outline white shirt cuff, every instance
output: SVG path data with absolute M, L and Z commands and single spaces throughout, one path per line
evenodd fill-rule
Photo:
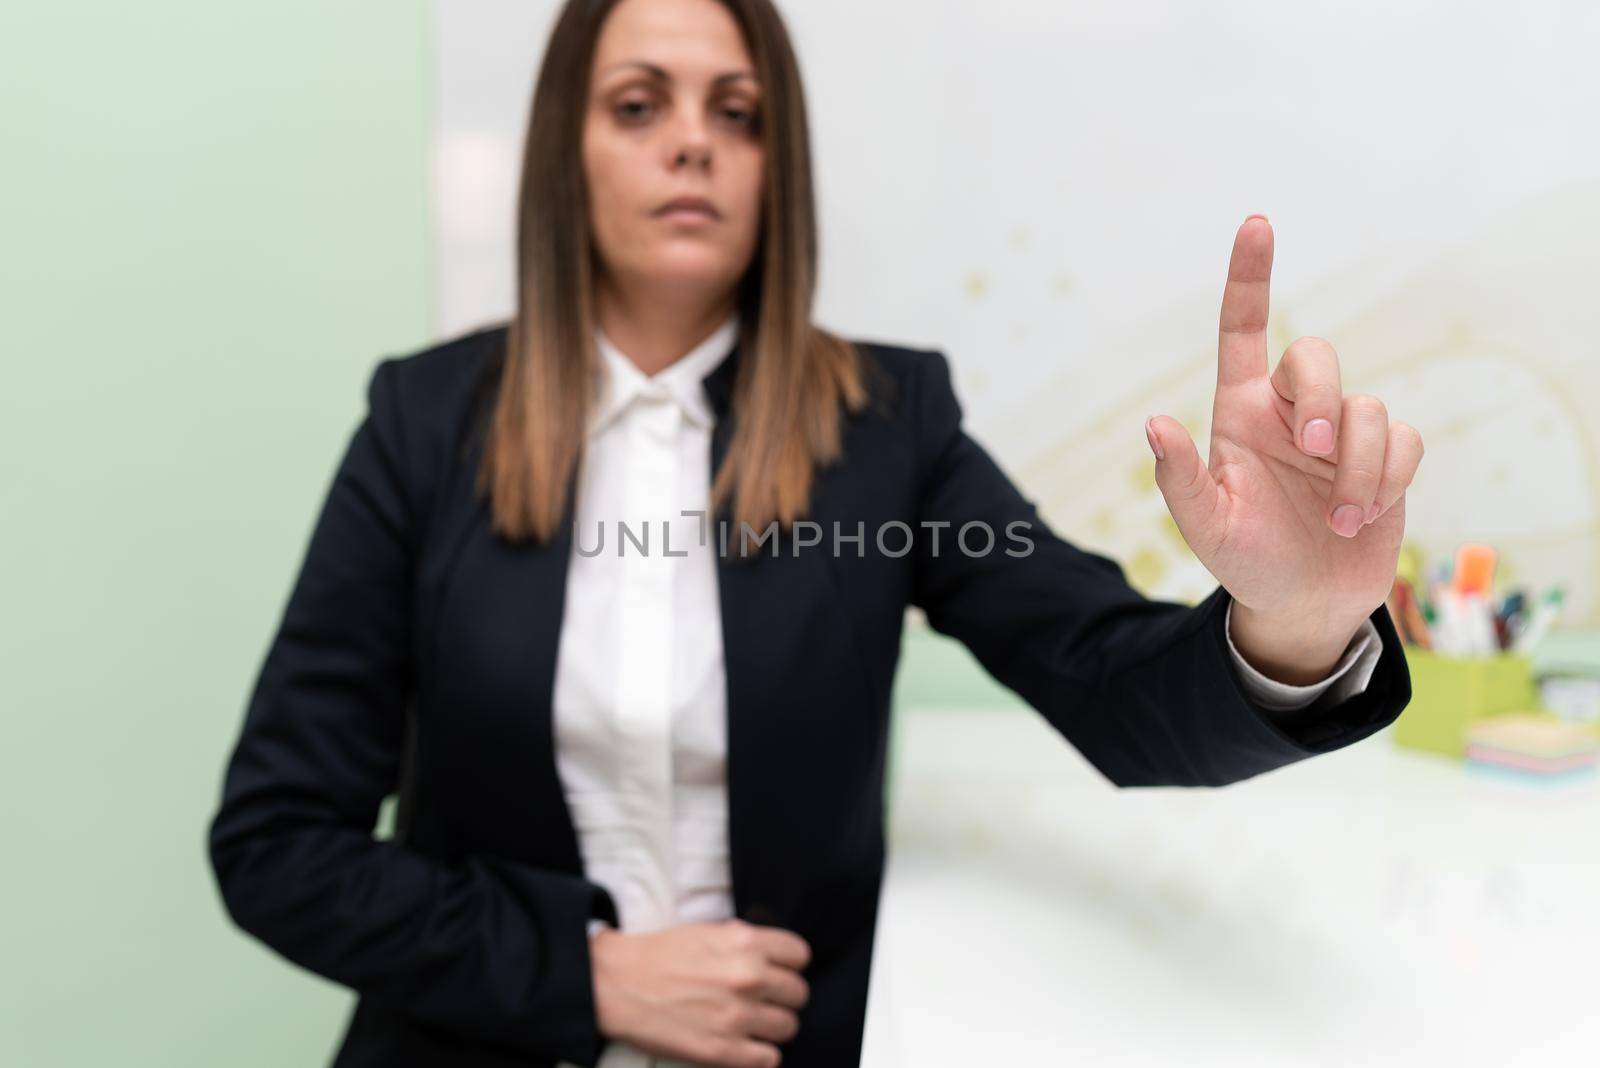
M 593 918 L 588 921 L 587 928 L 587 934 L 591 939 L 597 931 L 602 928 L 609 928 L 613 926 L 603 919 L 597 918 Z
M 1272 711 L 1291 711 L 1305 708 L 1324 694 L 1328 694 L 1330 703 L 1336 704 L 1365 691 L 1382 652 L 1382 642 L 1371 619 L 1365 621 L 1328 677 L 1310 685 L 1293 685 L 1269 678 L 1249 664 L 1235 646 L 1231 634 L 1231 621 L 1233 602 L 1230 598 L 1226 613 L 1225 627 L 1230 653 L 1239 669 L 1242 684 L 1253 701 Z

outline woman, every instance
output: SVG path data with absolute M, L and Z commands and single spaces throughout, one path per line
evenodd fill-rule
M 555 26 L 535 91 L 521 190 L 518 312 L 510 323 L 380 363 L 251 699 L 209 838 L 214 871 L 234 921 L 288 958 L 361 994 L 336 1065 L 841 1065 L 858 1063 L 884 849 L 882 791 L 890 693 L 906 605 L 915 604 L 1035 708 L 1113 784 L 1222 785 L 1350 744 L 1391 723 L 1410 698 L 1405 662 L 1385 609 L 1421 441 L 1370 396 L 1342 396 L 1335 353 L 1313 338 L 1295 343 L 1268 377 L 1264 334 L 1272 233 L 1263 218 L 1239 228 L 1224 297 L 1210 467 L 1176 420 L 1149 421 L 1157 481 L 1186 539 L 1220 584 L 1196 607 L 1142 597 L 1114 562 L 1060 540 L 963 428 L 943 354 L 837 337 L 811 324 L 816 248 L 806 116 L 794 54 L 770 0 L 569 2 Z M 399 791 L 396 839 L 372 838 L 380 801 Z

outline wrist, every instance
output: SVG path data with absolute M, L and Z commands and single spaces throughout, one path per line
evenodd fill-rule
M 1286 619 L 1259 613 L 1234 600 L 1229 610 L 1228 634 L 1239 654 L 1256 670 L 1268 678 L 1290 685 L 1304 686 L 1318 682 L 1329 676 L 1360 629 L 1360 621 L 1352 625 L 1330 624 L 1325 620 Z
M 597 1029 L 603 1037 L 614 1038 L 615 1025 L 612 1015 L 609 993 L 611 981 L 609 959 L 614 940 L 620 936 L 620 932 L 608 924 L 601 921 L 591 921 L 589 925 L 589 942 L 590 968 Z
M 590 921 L 588 929 L 588 941 L 592 968 L 597 970 L 601 961 L 608 953 L 613 943 L 622 934 L 615 927 L 603 921 Z

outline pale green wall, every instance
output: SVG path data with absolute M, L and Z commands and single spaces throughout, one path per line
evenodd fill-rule
M 204 835 L 246 699 L 342 446 L 362 413 L 364 381 L 377 358 L 425 343 L 429 321 L 426 235 L 427 21 L 423 0 L 166 0 L 156 3 L 7 1 L 0 12 L 0 553 L 0 828 L 0 1064 L 23 1066 L 312 1066 L 326 1063 L 351 998 L 343 990 L 282 962 L 225 919 L 205 856 Z

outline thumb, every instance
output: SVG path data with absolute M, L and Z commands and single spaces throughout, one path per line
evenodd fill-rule
M 1155 480 L 1181 532 L 1191 547 L 1209 544 L 1211 539 L 1203 536 L 1219 513 L 1221 488 L 1211 476 L 1186 428 L 1177 420 L 1160 415 L 1148 417 L 1145 426 L 1150 446 L 1156 457 Z

